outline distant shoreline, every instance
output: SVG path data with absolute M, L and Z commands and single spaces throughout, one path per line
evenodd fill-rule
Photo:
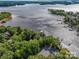
M 0 7 L 6 7 L 19 5 L 31 4 L 35 4 L 46 5 L 51 4 L 49 5 L 62 4 L 66 5 L 75 4 L 79 4 L 79 2 L 71 1 L 73 2 L 65 1 L 0 1 Z

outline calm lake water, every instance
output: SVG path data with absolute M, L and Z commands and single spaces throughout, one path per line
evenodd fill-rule
M 61 44 L 62 44 L 63 47 L 67 48 L 72 52 L 70 53 L 77 55 L 75 56 L 79 56 L 79 37 L 76 36 L 77 32 L 76 34 L 76 31 L 72 30 L 74 31 L 68 31 L 71 29 L 67 27 L 67 24 L 64 24 L 63 21 L 63 17 L 54 15 L 51 15 L 48 11 L 49 8 L 59 9 L 63 9 L 67 11 L 73 11 L 74 12 L 79 11 L 79 5 L 78 4 L 74 5 L 44 5 L 34 4 L 30 4 L 28 5 L 19 6 L 7 7 L 0 7 L 0 11 L 7 11 L 12 13 L 13 15 L 13 19 L 9 21 L 4 24 L 6 26 L 20 26 L 22 28 L 30 28 L 34 30 L 35 31 L 42 31 L 47 35 L 52 35 L 60 39 L 60 42 L 62 40 Z M 69 45 L 70 44 L 72 45 Z

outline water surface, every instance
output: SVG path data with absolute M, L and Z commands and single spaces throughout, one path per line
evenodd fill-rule
M 55 15 L 51 15 L 48 11 L 49 8 L 59 9 L 63 9 L 67 11 L 73 11 L 74 12 L 79 11 L 79 5 L 78 4 L 74 5 L 66 5 L 68 6 L 64 5 L 43 5 L 35 4 L 31 4 L 29 5 L 20 6 L 6 7 L 0 7 L 0 11 L 7 11 L 12 13 L 13 15 L 13 19 L 9 21 L 4 24 L 6 26 L 20 26 L 22 28 L 30 28 L 34 30 L 35 31 L 42 31 L 47 35 L 52 35 L 59 38 L 61 42 L 62 46 L 67 48 L 74 54 L 78 56 L 79 56 L 79 37 L 76 36 L 76 31 L 75 30 L 71 31 L 68 30 L 71 29 L 67 27 L 67 24 L 64 24 L 63 21 L 63 17 Z M 72 45 L 69 45 L 70 44 Z

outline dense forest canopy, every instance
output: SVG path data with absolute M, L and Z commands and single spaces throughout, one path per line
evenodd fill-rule
M 70 52 L 66 49 L 62 48 L 60 42 L 57 38 L 55 38 L 52 36 L 46 36 L 46 35 L 42 33 L 38 33 L 28 29 L 22 29 L 19 27 L 13 27 L 7 26 L 9 27 L 1 26 L 0 29 L 0 59 L 41 59 L 39 58 L 47 59 L 47 58 L 51 59 L 55 58 L 53 59 L 57 59 L 61 58 L 59 59 L 63 58 L 62 59 L 66 58 L 73 59 L 71 58 L 77 59 L 79 59 L 70 54 Z M 51 54 L 50 56 L 46 57 L 39 55 L 37 54 L 46 46 L 51 46 L 51 48 L 55 49 L 56 54 Z
M 57 49 L 58 51 L 60 48 L 60 44 L 59 40 L 54 38 L 55 37 L 49 36 L 45 36 L 45 34 L 41 33 L 37 33 L 32 31 L 32 30 L 23 29 L 23 30 L 19 27 L 9 27 L 11 26 L 6 27 L 2 26 L 1 28 L 0 26 L 0 59 L 25 59 L 30 55 L 35 55 L 40 52 L 45 45 L 51 46 L 49 45 L 53 46 L 52 47 Z

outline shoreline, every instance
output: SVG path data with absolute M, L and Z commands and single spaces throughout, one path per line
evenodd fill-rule
M 13 17 L 14 19 L 14 15 L 11 15 L 10 17 L 2 19 L 1 21 L 0 19 L 0 26 L 4 26 L 4 22 L 5 23 L 8 21 L 12 20 Z

